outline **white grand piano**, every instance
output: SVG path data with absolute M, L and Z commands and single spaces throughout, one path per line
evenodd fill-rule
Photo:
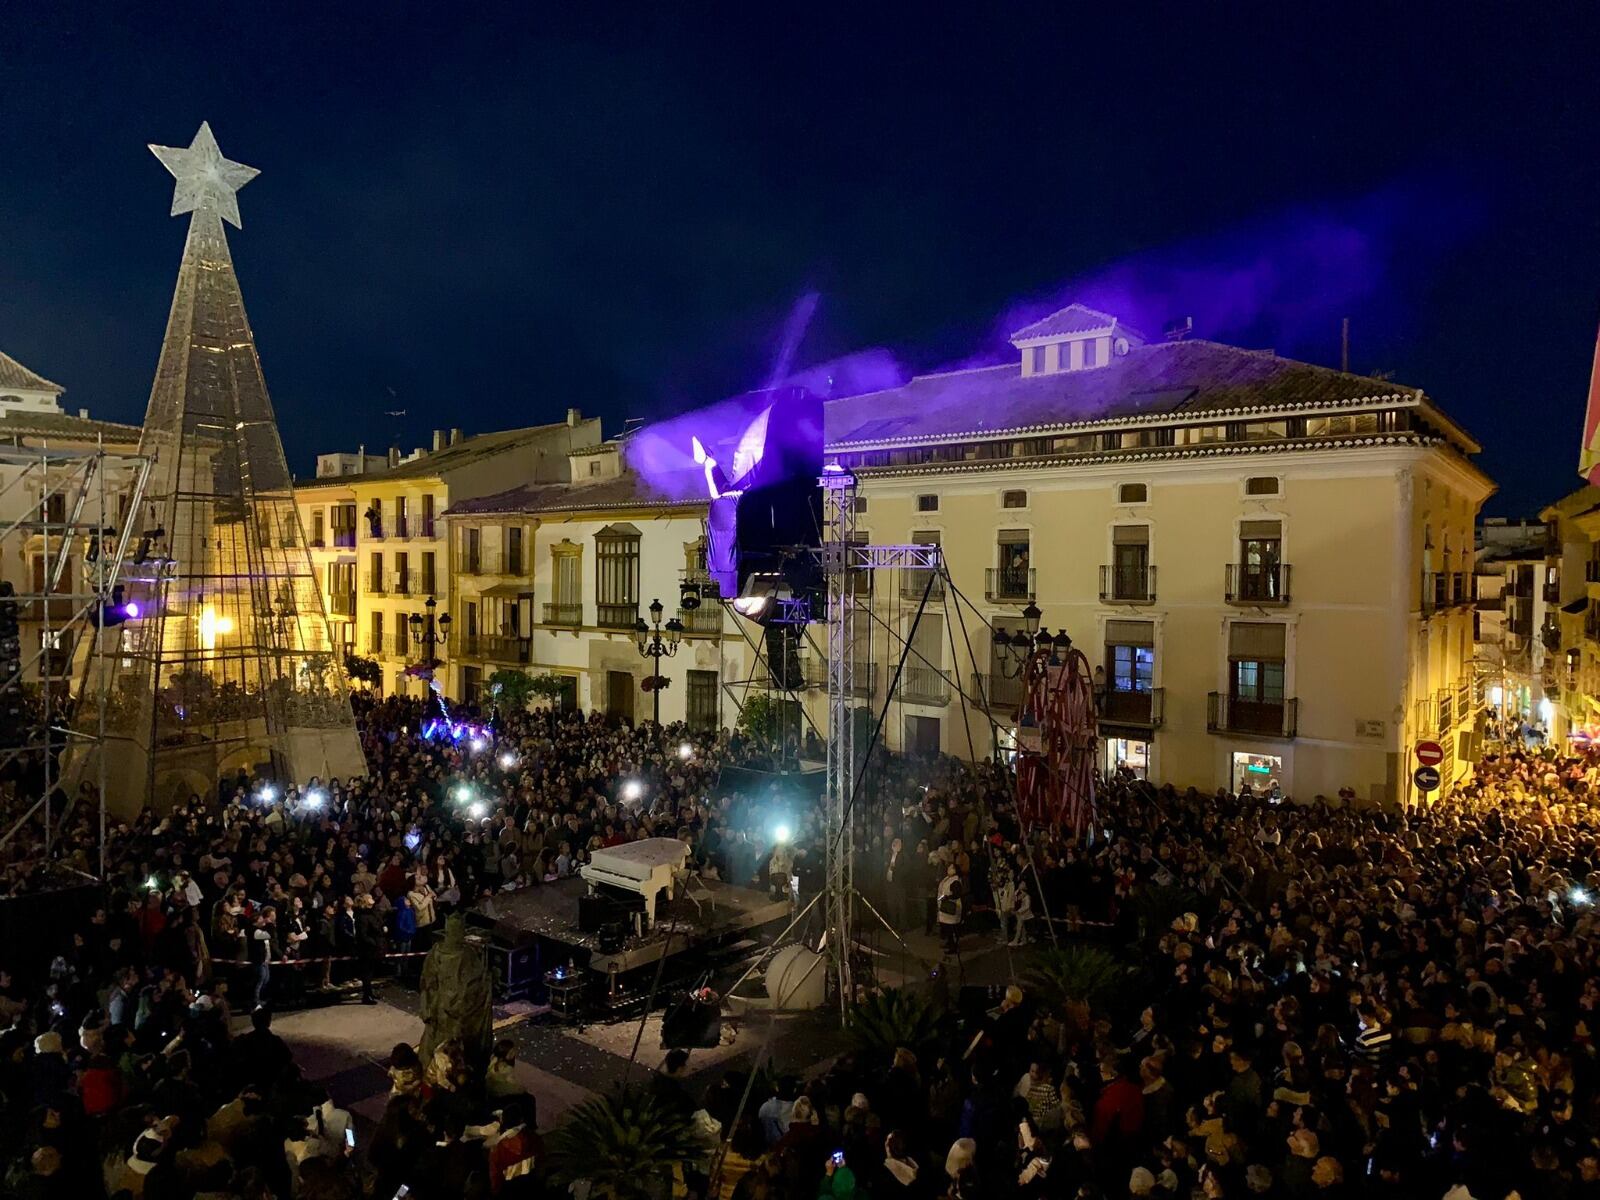
M 657 837 L 593 851 L 590 862 L 580 868 L 580 876 L 593 887 L 601 885 L 640 895 L 644 902 L 647 926 L 654 927 L 656 898 L 663 889 L 671 899 L 675 894 L 675 879 L 685 870 L 690 848 L 676 838 Z

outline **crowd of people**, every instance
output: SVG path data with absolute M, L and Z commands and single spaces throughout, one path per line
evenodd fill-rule
M 722 1140 L 676 1175 L 679 1192 L 774 1200 L 835 1196 L 1273 1197 L 1600 1197 L 1593 1026 L 1600 769 L 1593 760 L 1519 746 L 1488 757 L 1449 801 L 1406 814 L 1107 780 L 1089 843 L 1018 823 L 1006 767 L 884 755 L 853 805 L 857 886 L 898 931 L 940 931 L 945 953 L 968 955 L 992 943 L 1108 944 L 1115 971 L 1092 992 L 1073 990 L 1071 966 L 1032 980 L 1026 956 L 1013 956 L 1018 978 L 992 1013 L 949 1012 L 928 1040 L 827 1064 L 789 1063 L 745 1103 L 736 1076 L 688 1084 L 685 1063 L 671 1060 L 654 1084 Z M 488 1064 L 424 1062 L 397 1046 L 390 1104 L 370 1146 L 349 1152 L 350 1117 L 304 1080 L 271 1028 L 271 1012 L 331 987 L 363 1000 L 425 949 L 449 912 L 572 875 L 595 849 L 646 836 L 681 837 L 706 876 L 805 895 L 822 887 L 822 814 L 801 793 L 717 788 L 722 767 L 760 761 L 763 750 L 734 734 L 623 726 L 594 715 L 543 711 L 514 715 L 492 732 L 423 739 L 419 704 L 395 697 L 359 707 L 368 776 L 291 785 L 243 776 L 109 832 L 110 887 L 48 963 L 0 963 L 0 1145 L 7 1195 L 265 1198 L 542 1194 L 548 1178 L 533 1103 L 510 1083 L 507 1046 Z M 70 808 L 50 860 L 92 872 L 97 843 L 91 804 Z M 24 832 L 3 869 L 9 890 L 37 887 L 44 847 Z

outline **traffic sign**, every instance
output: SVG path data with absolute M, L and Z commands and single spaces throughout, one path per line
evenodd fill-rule
M 1413 782 L 1418 789 L 1423 792 L 1430 792 L 1439 788 L 1441 781 L 1441 773 L 1433 766 L 1421 766 L 1416 769 L 1413 775 Z
M 1444 750 L 1439 742 L 1428 740 L 1418 742 L 1415 746 L 1414 751 L 1417 761 L 1426 767 L 1435 767 L 1444 761 Z

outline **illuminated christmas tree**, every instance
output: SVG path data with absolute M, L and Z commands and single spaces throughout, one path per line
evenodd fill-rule
M 213 790 L 219 778 L 260 769 L 286 781 L 365 772 L 344 676 L 295 506 L 292 483 L 222 223 L 241 226 L 235 193 L 259 172 L 223 157 L 206 123 L 188 148 L 150 147 L 177 182 L 171 215 L 192 214 L 169 319 L 145 420 L 140 452 L 154 460 L 140 512 L 127 514 L 134 533 L 123 577 L 142 618 L 101 634 L 110 662 L 91 664 L 85 686 L 112 688 L 108 734 L 108 807 L 124 814 L 147 802 L 163 808 L 193 792 Z M 76 765 L 83 773 L 93 750 Z

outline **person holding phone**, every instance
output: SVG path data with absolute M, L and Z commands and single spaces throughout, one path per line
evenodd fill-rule
M 826 1159 L 824 1165 L 824 1173 L 818 1192 L 818 1200 L 844 1200 L 858 1195 L 855 1174 L 845 1163 L 845 1152 L 841 1149 L 836 1149 Z

